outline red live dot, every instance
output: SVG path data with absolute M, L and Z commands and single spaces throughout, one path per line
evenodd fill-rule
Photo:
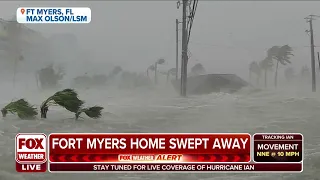
M 19 138 L 19 149 L 22 149 L 23 146 L 27 147 L 29 149 L 44 149 L 43 145 L 42 144 L 43 138 L 31 138 L 33 139 L 29 138 L 27 139 L 25 138 Z

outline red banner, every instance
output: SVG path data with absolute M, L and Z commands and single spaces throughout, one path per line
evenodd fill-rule
M 227 163 L 219 164 L 195 163 L 146 163 L 133 164 L 131 163 L 110 163 L 106 164 L 84 163 L 50 163 L 49 168 L 50 172 L 89 172 L 106 171 L 119 172 L 229 172 L 242 172 L 240 171 L 249 172 L 265 172 L 269 171 L 278 172 L 302 172 L 303 168 L 302 163 L 282 164 L 273 163 L 253 164 L 248 163 L 236 164 Z
M 50 134 L 48 139 L 49 145 L 49 160 L 52 162 L 131 162 L 157 162 L 161 161 L 172 162 L 250 162 L 250 148 L 251 138 L 250 134 L 219 134 L 211 133 L 201 134 L 197 133 L 193 134 L 121 134 L 114 133 L 110 134 L 70 134 Z
M 36 133 L 24 133 L 16 135 L 16 170 L 19 172 L 44 172 L 48 169 L 51 172 L 95 172 L 99 171 L 112 172 L 228 172 L 297 172 L 302 172 L 303 168 L 303 136 L 297 133 L 269 134 L 255 134 L 252 139 L 249 133 L 231 133 L 227 134 L 209 133 L 188 133 L 184 134 L 180 133 L 163 134 L 159 133 L 148 133 L 144 134 L 136 133 L 58 133 L 50 134 L 47 139 L 46 134 Z M 252 149 L 254 154 L 250 155 L 251 149 L 251 142 L 253 145 Z M 251 161 L 251 155 L 254 159 L 254 162 Z M 47 159 L 49 160 L 48 167 L 46 163 Z

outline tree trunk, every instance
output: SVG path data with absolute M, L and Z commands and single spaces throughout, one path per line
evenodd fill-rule
M 267 87 L 267 69 L 265 69 L 264 78 L 264 83 L 266 89 Z
M 45 108 L 41 108 L 41 118 L 42 118 L 46 119 L 47 117 L 48 107 L 43 107 Z
M 278 71 L 279 61 L 277 61 L 276 69 L 275 73 L 274 84 L 276 88 L 277 86 L 277 79 Z

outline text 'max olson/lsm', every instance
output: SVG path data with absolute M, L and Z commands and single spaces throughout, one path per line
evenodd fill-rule
M 17 22 L 20 23 L 26 24 L 27 23 L 31 24 L 40 23 L 61 23 L 65 24 L 70 23 L 90 23 L 91 21 L 91 9 L 86 7 L 69 8 L 65 7 L 58 8 L 52 7 L 38 8 L 40 7 L 20 7 L 22 8 L 18 8 L 16 14 Z

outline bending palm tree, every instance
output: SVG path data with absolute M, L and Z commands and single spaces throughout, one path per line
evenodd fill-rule
M 260 61 L 259 66 L 263 71 L 264 69 L 264 85 L 266 89 L 267 86 L 267 72 L 271 70 L 272 70 L 273 66 L 273 62 L 271 56 L 270 58 L 269 56 L 264 59 L 265 60 Z
M 54 95 L 50 97 L 42 103 L 41 108 L 40 106 L 41 112 L 41 118 L 46 118 L 49 106 L 54 105 L 58 105 L 63 107 L 69 111 L 75 113 L 77 113 L 80 108 L 84 103 L 85 102 L 79 99 L 78 98 L 78 94 L 72 89 L 66 89 L 55 93 Z
M 279 63 L 283 64 L 281 65 L 286 65 L 291 63 L 290 58 L 290 56 L 293 56 L 292 51 L 293 51 L 291 47 L 287 45 L 285 45 L 280 47 L 278 46 L 274 46 L 268 50 L 268 56 L 271 57 L 276 60 L 276 68 L 274 82 L 275 87 L 277 87 L 277 83 L 278 71 Z
M 9 112 L 13 114 L 17 114 L 19 118 L 24 119 L 35 119 L 36 115 L 38 114 L 37 112 L 37 108 L 36 108 L 32 105 L 30 105 L 27 101 L 23 99 L 19 99 L 19 100 L 12 102 L 7 105 L 1 110 L 3 118 L 4 116 L 5 118 L 8 113 Z

